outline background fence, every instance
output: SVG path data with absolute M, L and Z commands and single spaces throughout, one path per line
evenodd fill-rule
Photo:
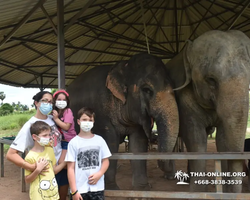
M 195 159 L 204 160 L 215 160 L 215 172 L 221 172 L 221 160 L 243 160 L 250 159 L 250 153 L 235 153 L 231 152 L 223 153 L 193 153 L 189 152 L 181 153 L 163 153 L 150 152 L 146 153 L 119 153 L 113 154 L 110 159 L 131 160 L 174 160 L 197 160 Z M 179 192 L 149 191 L 140 191 L 118 190 L 105 190 L 105 197 L 114 197 L 114 199 L 118 197 L 144 198 L 170 198 L 179 199 L 177 198 L 186 199 L 246 199 L 250 200 L 250 193 L 222 193 L 222 184 L 218 184 L 216 187 L 216 192 Z M 222 180 L 222 177 L 216 177 L 216 180 Z

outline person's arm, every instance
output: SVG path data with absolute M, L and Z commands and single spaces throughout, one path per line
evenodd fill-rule
M 103 175 L 107 170 L 109 166 L 109 158 L 105 158 L 103 159 L 102 160 L 102 164 L 101 168 L 99 172 Z
M 62 129 L 66 131 L 68 131 L 71 125 L 71 123 L 66 123 L 62 121 L 58 118 L 54 118 L 54 120 L 57 125 L 58 126 Z
M 54 165 L 53 169 L 55 174 L 59 173 L 67 164 L 64 160 L 63 162 L 57 165 Z
M 73 195 L 72 198 L 73 200 L 77 200 L 81 199 L 82 200 L 82 198 L 79 192 L 76 192 L 77 190 L 75 176 L 75 162 L 67 162 L 67 170 L 69 185 L 72 193 L 76 193 L 75 192 L 77 193 Z
M 37 166 L 35 170 L 30 174 L 26 176 L 25 175 L 25 179 L 26 183 L 30 183 L 34 181 L 44 168 L 46 168 L 47 164 L 48 166 L 48 161 L 46 159 L 42 158 L 40 158 L 36 163 Z
M 61 121 L 58 116 L 58 112 L 55 110 L 54 109 L 52 113 L 53 117 L 53 118 L 57 126 L 58 126 L 62 129 L 66 131 L 68 131 L 71 125 L 71 123 Z M 66 112 L 65 110 L 64 112 Z
M 103 160 L 102 158 L 102 163 L 101 167 L 99 171 L 89 176 L 89 184 L 93 185 L 96 184 L 103 175 L 107 170 L 109 166 L 109 160 L 108 158 L 104 158 Z
M 18 166 L 25 169 L 30 171 L 34 171 L 36 168 L 36 163 L 32 164 L 31 164 L 27 162 L 19 155 L 19 151 L 16 150 L 10 147 L 6 155 L 7 160 L 8 160 Z

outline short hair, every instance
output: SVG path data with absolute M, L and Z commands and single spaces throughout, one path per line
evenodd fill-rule
M 86 107 L 81 108 L 78 112 L 78 119 L 80 119 L 83 114 L 85 114 L 89 117 L 91 118 L 91 117 L 95 118 L 95 114 L 93 110 L 93 109 Z
M 37 121 L 30 126 L 30 131 L 31 135 L 36 134 L 34 135 L 39 135 L 41 132 L 49 130 L 50 131 L 51 131 L 51 127 L 46 123 L 42 121 Z

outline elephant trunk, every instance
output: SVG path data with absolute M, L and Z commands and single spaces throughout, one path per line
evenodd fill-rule
M 158 148 L 159 152 L 173 152 L 174 147 L 178 136 L 179 128 L 179 120 L 178 109 L 174 94 L 172 89 L 168 89 L 167 91 L 158 93 L 157 96 L 155 104 L 156 108 L 159 109 L 157 116 L 154 116 L 155 121 L 157 126 L 158 138 Z M 166 173 L 173 170 L 172 164 L 170 163 L 174 163 L 167 160 L 165 161 L 158 161 L 158 164 L 161 169 Z

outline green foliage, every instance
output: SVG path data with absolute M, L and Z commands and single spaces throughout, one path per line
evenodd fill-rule
M 20 102 L 19 100 L 17 104 L 13 102 L 12 101 L 12 106 L 15 111 L 20 112 L 28 111 L 29 109 L 30 108 L 26 105 L 20 103 Z
M 0 108 L 0 116 L 8 115 L 9 114 L 13 113 L 13 109 L 14 110 L 12 106 L 10 104 L 6 103 L 2 104 L 2 106 Z
M 20 129 L 25 122 L 30 118 L 35 115 L 33 114 L 35 113 L 31 113 L 27 112 L 27 113 L 16 114 L 12 114 L 5 116 L 0 116 L 0 135 L 2 132 L 1 130 L 7 130 Z M 26 118 L 26 121 L 25 120 Z
M 29 118 L 27 116 L 23 116 L 18 119 L 18 123 L 19 127 L 21 127 L 27 122 Z
M 15 129 L 19 127 L 17 123 L 13 122 L 9 124 L 6 124 L 6 126 L 4 126 L 3 125 L 2 130 L 11 130 Z
M 52 90 L 51 88 L 51 93 L 54 94 L 58 89 L 53 88 Z
M 6 97 L 7 96 L 3 93 L 5 92 L 0 92 L 0 98 L 2 101 L 3 104 L 3 101 Z

